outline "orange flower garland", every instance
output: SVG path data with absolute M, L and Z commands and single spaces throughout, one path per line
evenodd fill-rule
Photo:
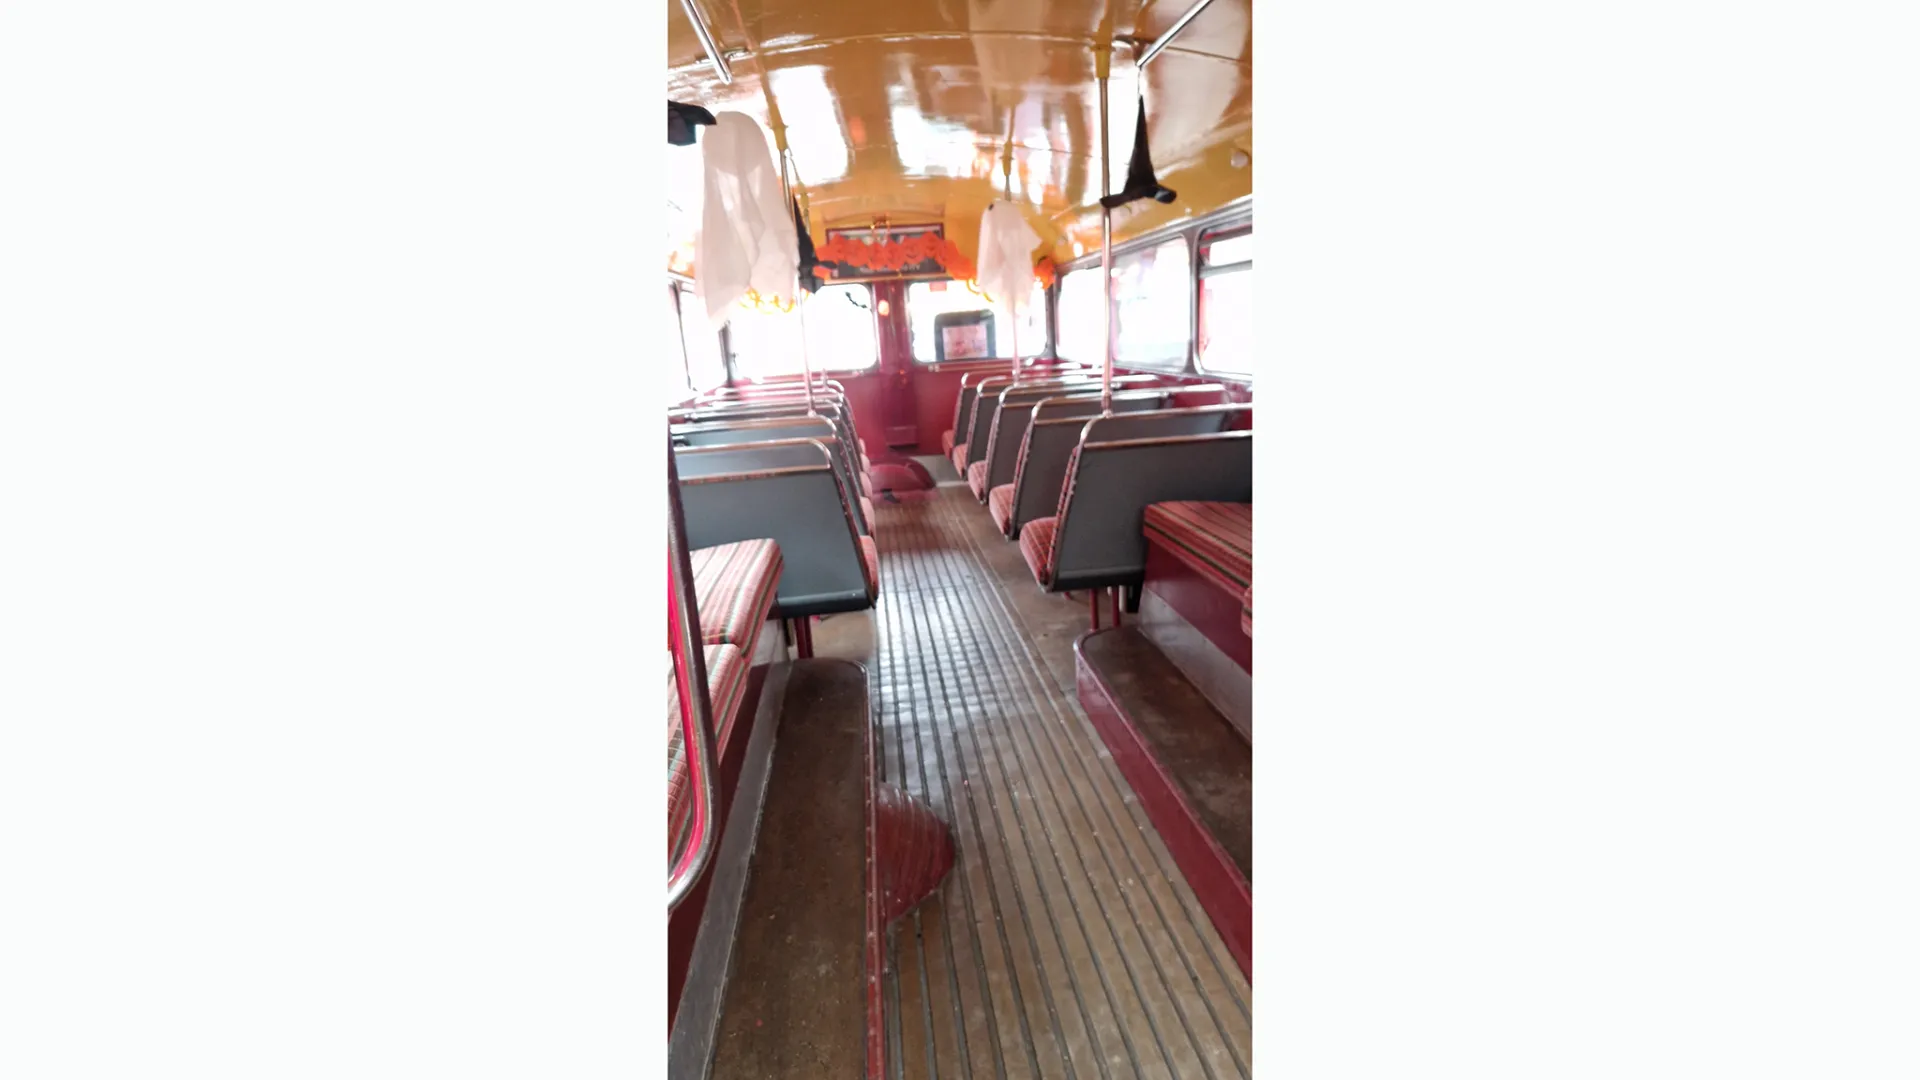
M 837 263 L 868 270 L 897 272 L 928 261 L 936 263 L 952 277 L 964 281 L 972 281 L 978 272 L 975 263 L 964 256 L 953 242 L 930 233 L 923 233 L 896 240 L 867 244 L 842 236 L 832 238 L 816 249 L 816 257 L 823 262 Z M 1043 257 L 1035 267 L 1036 277 L 1043 287 L 1052 287 L 1057 276 L 1052 260 Z M 830 278 L 831 270 L 826 267 L 815 267 L 813 272 L 820 278 Z

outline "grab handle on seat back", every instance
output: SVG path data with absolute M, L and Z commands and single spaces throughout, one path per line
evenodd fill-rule
M 668 461 L 669 521 L 669 637 L 675 678 L 678 684 L 682 738 L 687 754 L 693 797 L 690 829 L 684 853 L 670 868 L 668 886 L 669 914 L 685 899 L 709 865 L 714 847 L 716 788 L 714 777 L 713 728 L 691 563 L 674 454 L 669 440 Z

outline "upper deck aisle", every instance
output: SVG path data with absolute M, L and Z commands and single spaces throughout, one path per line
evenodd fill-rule
M 1250 987 L 1082 712 L 1073 692 L 1072 640 L 1086 628 L 1085 605 L 1036 590 L 1024 564 L 958 483 L 923 497 L 881 502 L 876 515 L 883 587 L 873 614 L 828 619 L 815 638 L 818 651 L 866 663 L 882 731 L 882 775 L 925 801 L 952 826 L 957 864 L 940 891 L 897 926 L 890 942 L 885 991 L 893 1001 L 890 1057 L 903 1077 L 1244 1077 L 1251 1074 Z

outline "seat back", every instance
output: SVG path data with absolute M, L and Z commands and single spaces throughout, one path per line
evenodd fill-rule
M 1047 390 L 1056 394 L 1091 388 L 1097 394 L 1099 379 L 1086 374 L 1075 373 L 1023 381 L 1016 385 L 1009 376 L 997 376 L 980 383 L 973 407 L 974 415 L 969 427 L 967 465 L 985 460 L 992 434 L 992 428 L 1006 394 L 1013 391 L 1023 398 L 1036 396 Z M 1115 386 L 1131 383 L 1147 377 L 1116 377 Z
M 676 450 L 676 460 L 681 477 L 760 472 L 808 465 L 818 462 L 824 453 L 834 467 L 837 478 L 848 499 L 849 510 L 860 535 L 872 535 L 872 523 L 867 520 L 858 494 L 859 488 L 849 470 L 849 458 L 837 440 L 831 437 L 816 437 L 688 447 Z
M 672 424 L 699 424 L 730 423 L 747 420 L 805 417 L 815 415 L 829 418 L 847 434 L 851 434 L 852 424 L 851 410 L 839 399 L 821 398 L 816 400 L 812 414 L 804 401 L 789 402 L 776 400 L 672 410 L 667 417 Z
M 804 415 L 717 421 L 699 421 L 672 425 L 671 434 L 676 445 L 699 446 L 748 443 L 801 438 L 839 438 L 838 426 L 832 418 L 821 416 Z
M 1184 501 L 1253 502 L 1253 431 L 1243 430 L 1215 434 L 1088 441 L 1080 446 L 1061 505 L 1054 540 L 1051 590 L 1064 590 L 1138 583 L 1143 579 L 1147 549 L 1143 528 L 1144 509 L 1155 502 Z
M 1115 416 L 1104 417 L 1071 414 L 1081 407 L 1079 403 L 1051 405 L 1030 423 L 1015 472 L 1015 496 L 1009 529 L 1014 536 L 1027 521 L 1056 514 L 1070 459 L 1084 438 L 1103 440 L 1190 436 L 1225 431 L 1240 415 L 1251 411 L 1249 404 L 1212 405 L 1189 408 L 1122 413 L 1123 395 L 1115 395 Z M 1140 400 L 1131 393 L 1124 396 L 1128 405 Z
M 852 481 L 861 475 L 856 443 L 847 439 L 845 426 L 830 417 L 801 415 L 787 417 L 773 417 L 735 421 L 718 421 L 676 425 L 670 430 L 676 446 L 718 446 L 800 439 L 814 439 L 830 447 L 837 458 L 836 472 L 850 483 L 849 494 L 856 497 L 863 492 L 862 486 Z
M 1004 390 L 990 429 L 983 460 L 988 462 L 987 490 L 1014 482 L 1027 430 L 1045 402 L 1059 402 L 1046 416 L 1099 416 L 1101 399 L 1097 384 L 1089 389 L 1049 387 L 1031 388 L 1026 383 Z M 1112 408 L 1116 414 L 1153 411 L 1164 408 L 1174 392 L 1189 392 L 1187 387 L 1154 389 L 1143 387 L 1139 390 L 1115 391 Z M 1131 376 L 1115 380 L 1115 387 L 1129 387 L 1152 381 L 1149 376 Z
M 814 447 L 808 463 L 749 471 L 708 473 L 680 477 L 680 487 L 689 545 L 695 548 L 768 537 L 779 544 L 783 565 L 774 612 L 780 618 L 868 609 L 876 598 L 868 576 L 850 502 L 824 447 Z M 677 460 L 691 464 L 700 455 L 681 451 Z
M 968 424 L 971 418 L 971 410 L 978 391 L 978 383 L 985 375 L 970 372 L 962 375 L 958 394 L 956 400 L 953 421 L 954 440 L 956 445 L 966 441 Z

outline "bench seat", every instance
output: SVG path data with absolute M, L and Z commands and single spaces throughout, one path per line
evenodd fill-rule
M 993 488 L 988 494 L 988 506 L 993 519 L 1003 535 L 1010 535 L 1012 516 L 1016 492 L 1016 484 L 1008 483 Z
M 874 592 L 878 592 L 880 580 L 879 571 L 879 556 L 876 543 L 871 536 L 859 536 L 859 542 L 862 559 L 868 580 Z
M 709 645 L 730 644 L 751 657 L 761 628 L 771 615 L 782 567 L 779 545 L 767 538 L 716 545 L 689 552 L 703 643 Z
M 1252 587 L 1249 586 L 1243 596 L 1242 601 L 1243 608 L 1242 613 L 1242 629 L 1250 637 L 1252 636 L 1253 608 Z
M 955 446 L 955 429 L 948 429 L 942 433 L 941 439 L 942 453 L 951 457 Z
M 962 442 L 955 445 L 949 452 L 949 459 L 957 472 L 964 478 L 967 471 L 967 457 L 969 448 L 967 443 Z
M 972 463 L 968 466 L 965 475 L 969 488 L 978 500 L 984 500 L 987 496 L 987 489 L 986 484 L 988 473 L 989 463 L 983 460 Z
M 1143 513 L 1143 529 L 1147 540 L 1157 544 L 1232 597 L 1244 600 L 1252 584 L 1253 545 L 1252 540 L 1252 507 L 1250 503 L 1176 501 L 1150 504 Z
M 716 763 L 723 757 L 747 686 L 750 667 L 747 654 L 731 643 L 704 646 L 708 689 L 713 712 Z M 693 792 L 681 726 L 679 690 L 669 656 L 667 702 L 668 742 L 669 839 L 677 845 L 691 818 Z
M 1022 554 L 1038 582 L 1048 582 L 1052 577 L 1053 544 L 1058 524 L 1058 516 L 1033 519 L 1022 526 L 1019 543 Z

